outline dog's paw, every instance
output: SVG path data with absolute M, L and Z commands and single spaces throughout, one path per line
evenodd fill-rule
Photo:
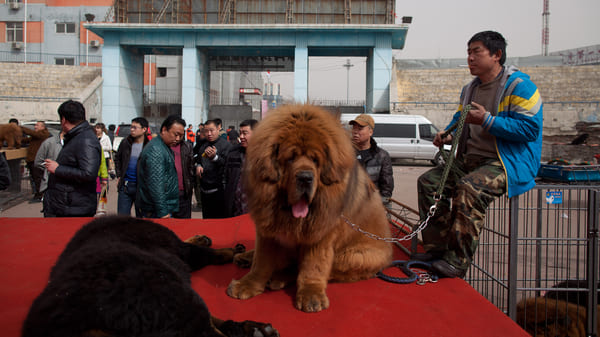
M 242 324 L 244 325 L 244 329 L 247 333 L 246 337 L 247 336 L 252 337 L 279 337 L 279 334 L 277 330 L 273 328 L 271 324 L 251 321 L 244 321 Z
M 272 324 L 252 321 L 234 322 L 236 321 L 227 320 L 218 328 L 220 332 L 226 336 L 232 337 L 234 336 L 257 337 L 278 337 L 280 336 L 277 330 L 273 328 Z
M 329 308 L 329 300 L 326 294 L 324 289 L 319 289 L 316 287 L 304 287 L 303 289 L 299 289 L 296 295 L 296 308 L 305 312 L 318 312 L 325 309 Z
M 234 256 L 233 261 L 234 264 L 241 268 L 249 268 L 251 267 L 254 254 L 254 250 L 250 250 Z
M 235 244 L 237 245 L 233 248 L 233 252 L 234 256 L 238 254 L 244 253 L 246 251 L 246 247 L 242 244 Z
M 196 235 L 192 237 L 191 237 L 184 241 L 184 242 L 203 247 L 210 247 L 212 244 L 212 240 L 208 237 L 204 235 Z
M 232 280 L 227 289 L 227 293 L 230 297 L 245 300 L 243 299 L 248 299 L 264 292 L 264 286 L 262 289 L 242 280 L 236 280 Z

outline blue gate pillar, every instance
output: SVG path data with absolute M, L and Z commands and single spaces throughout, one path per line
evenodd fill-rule
M 368 113 L 389 113 L 390 109 L 390 84 L 392 77 L 392 65 L 393 56 L 390 39 L 380 34 L 376 35 L 375 47 L 370 50 L 367 62 L 367 86 L 366 100 Z
M 302 35 L 297 38 L 295 50 L 294 69 L 294 100 L 298 103 L 306 103 L 308 100 L 308 77 L 309 73 L 308 52 L 307 40 L 305 36 Z
M 196 48 L 194 41 L 188 44 L 187 40 L 183 49 L 182 64 L 182 117 L 188 124 L 192 124 L 194 127 L 201 122 L 206 121 L 208 113 L 210 78 L 208 67 L 208 58 L 205 51 Z
M 102 122 L 106 124 L 113 124 L 128 123 L 134 118 L 142 115 L 143 105 L 143 95 L 144 61 L 143 54 L 136 53 L 136 49 L 131 49 L 121 46 L 119 42 L 120 34 L 107 33 L 104 39 L 102 67 L 103 87 L 103 95 Z

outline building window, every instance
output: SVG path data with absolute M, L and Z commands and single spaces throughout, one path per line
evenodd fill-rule
M 56 33 L 63 34 L 68 34 L 75 33 L 75 23 L 56 23 Z
M 74 58 L 55 58 L 55 64 L 58 65 L 74 65 Z
M 6 0 L 5 2 L 6 4 L 15 3 L 22 3 L 22 0 Z
M 166 77 L 167 75 L 167 68 L 165 67 L 158 67 L 157 70 L 157 77 Z
M 16 41 L 23 42 L 23 23 L 21 22 L 7 22 L 6 25 L 6 35 L 7 33 L 6 40 L 7 42 L 11 42 Z

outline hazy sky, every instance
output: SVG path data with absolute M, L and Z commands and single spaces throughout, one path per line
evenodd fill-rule
M 410 24 L 404 49 L 394 52 L 394 57 L 399 59 L 466 58 L 466 43 L 474 33 L 484 30 L 496 30 L 503 34 L 508 43 L 507 57 L 541 55 L 541 41 L 543 0 L 504 0 L 498 1 L 478 0 L 396 0 L 397 23 L 404 16 L 412 16 L 414 21 Z M 549 52 L 600 44 L 600 0 L 550 0 L 549 17 L 550 29 Z M 311 58 L 309 62 L 309 99 L 324 98 L 346 100 L 347 71 L 342 65 L 346 62 L 346 58 Z M 350 99 L 364 99 L 365 58 L 351 58 L 352 67 L 349 72 L 350 82 Z M 292 99 L 293 95 L 293 75 L 286 73 L 272 73 L 272 81 L 281 83 L 283 97 Z

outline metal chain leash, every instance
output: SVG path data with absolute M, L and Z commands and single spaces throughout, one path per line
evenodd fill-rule
M 458 144 L 460 136 L 462 133 L 465 120 L 471 108 L 471 104 L 467 104 L 462 111 L 459 120 L 442 135 L 442 139 L 446 138 L 450 133 L 456 129 L 453 138 L 453 140 L 450 152 L 447 157 L 444 158 L 446 163 L 438 189 L 434 195 L 433 198 L 435 202 L 429 209 L 426 219 L 420 223 L 418 227 L 409 234 L 400 238 L 386 238 L 364 230 L 352 222 L 345 216 L 341 215 L 342 219 L 356 231 L 374 240 L 393 243 L 411 240 L 427 227 L 429 221 L 435 213 L 438 203 L 443 197 L 442 193 L 447 179 L 454 161 L 456 148 Z M 440 150 L 444 156 L 443 144 L 442 143 Z

